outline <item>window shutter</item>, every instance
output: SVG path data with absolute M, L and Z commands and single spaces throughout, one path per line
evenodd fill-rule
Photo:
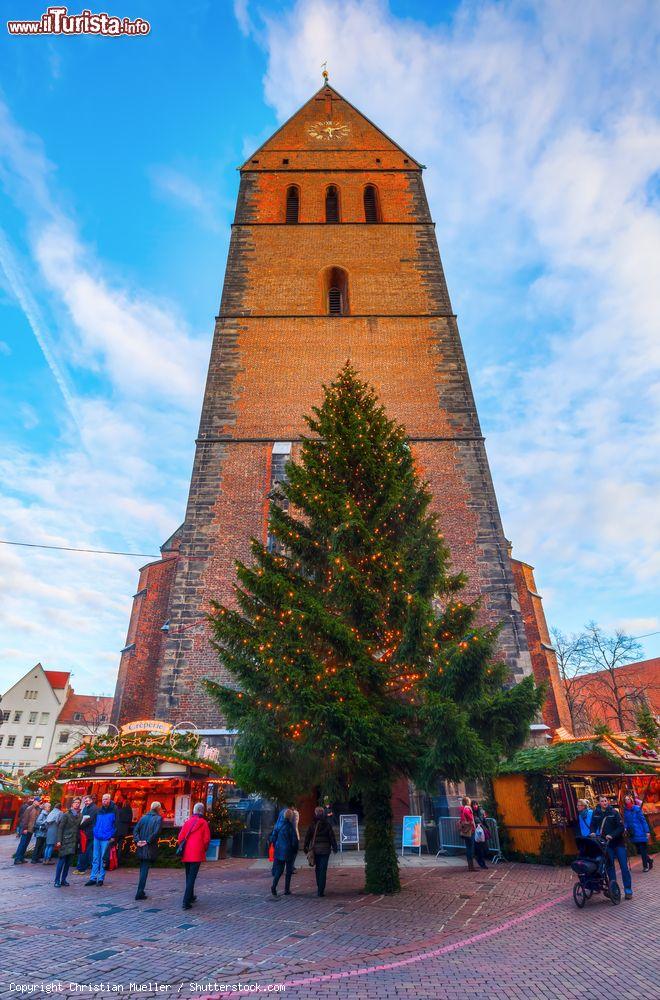
M 287 192 L 286 207 L 286 224 L 297 224 L 299 220 L 299 196 L 298 189 L 294 187 L 290 187 Z
M 338 192 L 336 187 L 332 186 L 326 190 L 326 223 L 339 223 L 339 207 Z
M 365 221 L 368 223 L 376 223 L 379 221 L 378 214 L 377 198 L 375 188 L 370 185 L 365 188 L 364 197 L 364 201 Z
M 334 286 L 329 289 L 328 296 L 328 304 L 329 314 L 338 316 L 342 314 L 342 298 L 340 288 Z

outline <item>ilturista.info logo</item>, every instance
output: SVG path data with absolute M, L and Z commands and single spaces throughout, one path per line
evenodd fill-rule
M 133 19 L 111 15 L 104 12 L 94 13 L 87 8 L 76 14 L 68 14 L 68 7 L 60 6 L 49 6 L 38 21 L 30 20 L 7 21 L 7 28 L 10 35 L 55 35 L 64 34 L 68 35 L 83 34 L 100 35 L 108 37 L 131 36 L 144 36 L 150 33 L 150 22 L 140 18 Z

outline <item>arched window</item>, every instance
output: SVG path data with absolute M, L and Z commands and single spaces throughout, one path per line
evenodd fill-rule
M 339 214 L 339 193 L 337 187 L 331 184 L 326 190 L 326 202 L 325 206 L 326 212 L 326 223 L 337 223 L 340 221 Z
M 286 224 L 297 224 L 299 220 L 299 190 L 297 186 L 291 186 L 287 189 L 286 202 Z
M 366 185 L 364 192 L 364 202 L 365 222 L 370 223 L 377 223 L 381 221 L 378 193 L 376 189 L 373 185 Z
M 338 267 L 333 267 L 326 270 L 325 277 L 324 288 L 326 301 L 327 313 L 331 316 L 340 316 L 347 315 L 349 311 L 348 294 L 348 276 L 346 271 Z

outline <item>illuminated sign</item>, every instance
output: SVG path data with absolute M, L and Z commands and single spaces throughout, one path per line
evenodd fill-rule
M 121 734 L 142 732 L 158 734 L 168 734 L 173 728 L 172 724 L 166 722 L 155 720 L 139 720 L 123 725 L 120 730 Z

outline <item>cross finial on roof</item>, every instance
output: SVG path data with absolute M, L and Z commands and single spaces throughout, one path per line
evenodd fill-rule
M 327 70 L 327 61 L 323 61 L 325 62 L 322 65 L 322 74 L 324 82 L 327 86 L 328 82 L 329 74 Z

